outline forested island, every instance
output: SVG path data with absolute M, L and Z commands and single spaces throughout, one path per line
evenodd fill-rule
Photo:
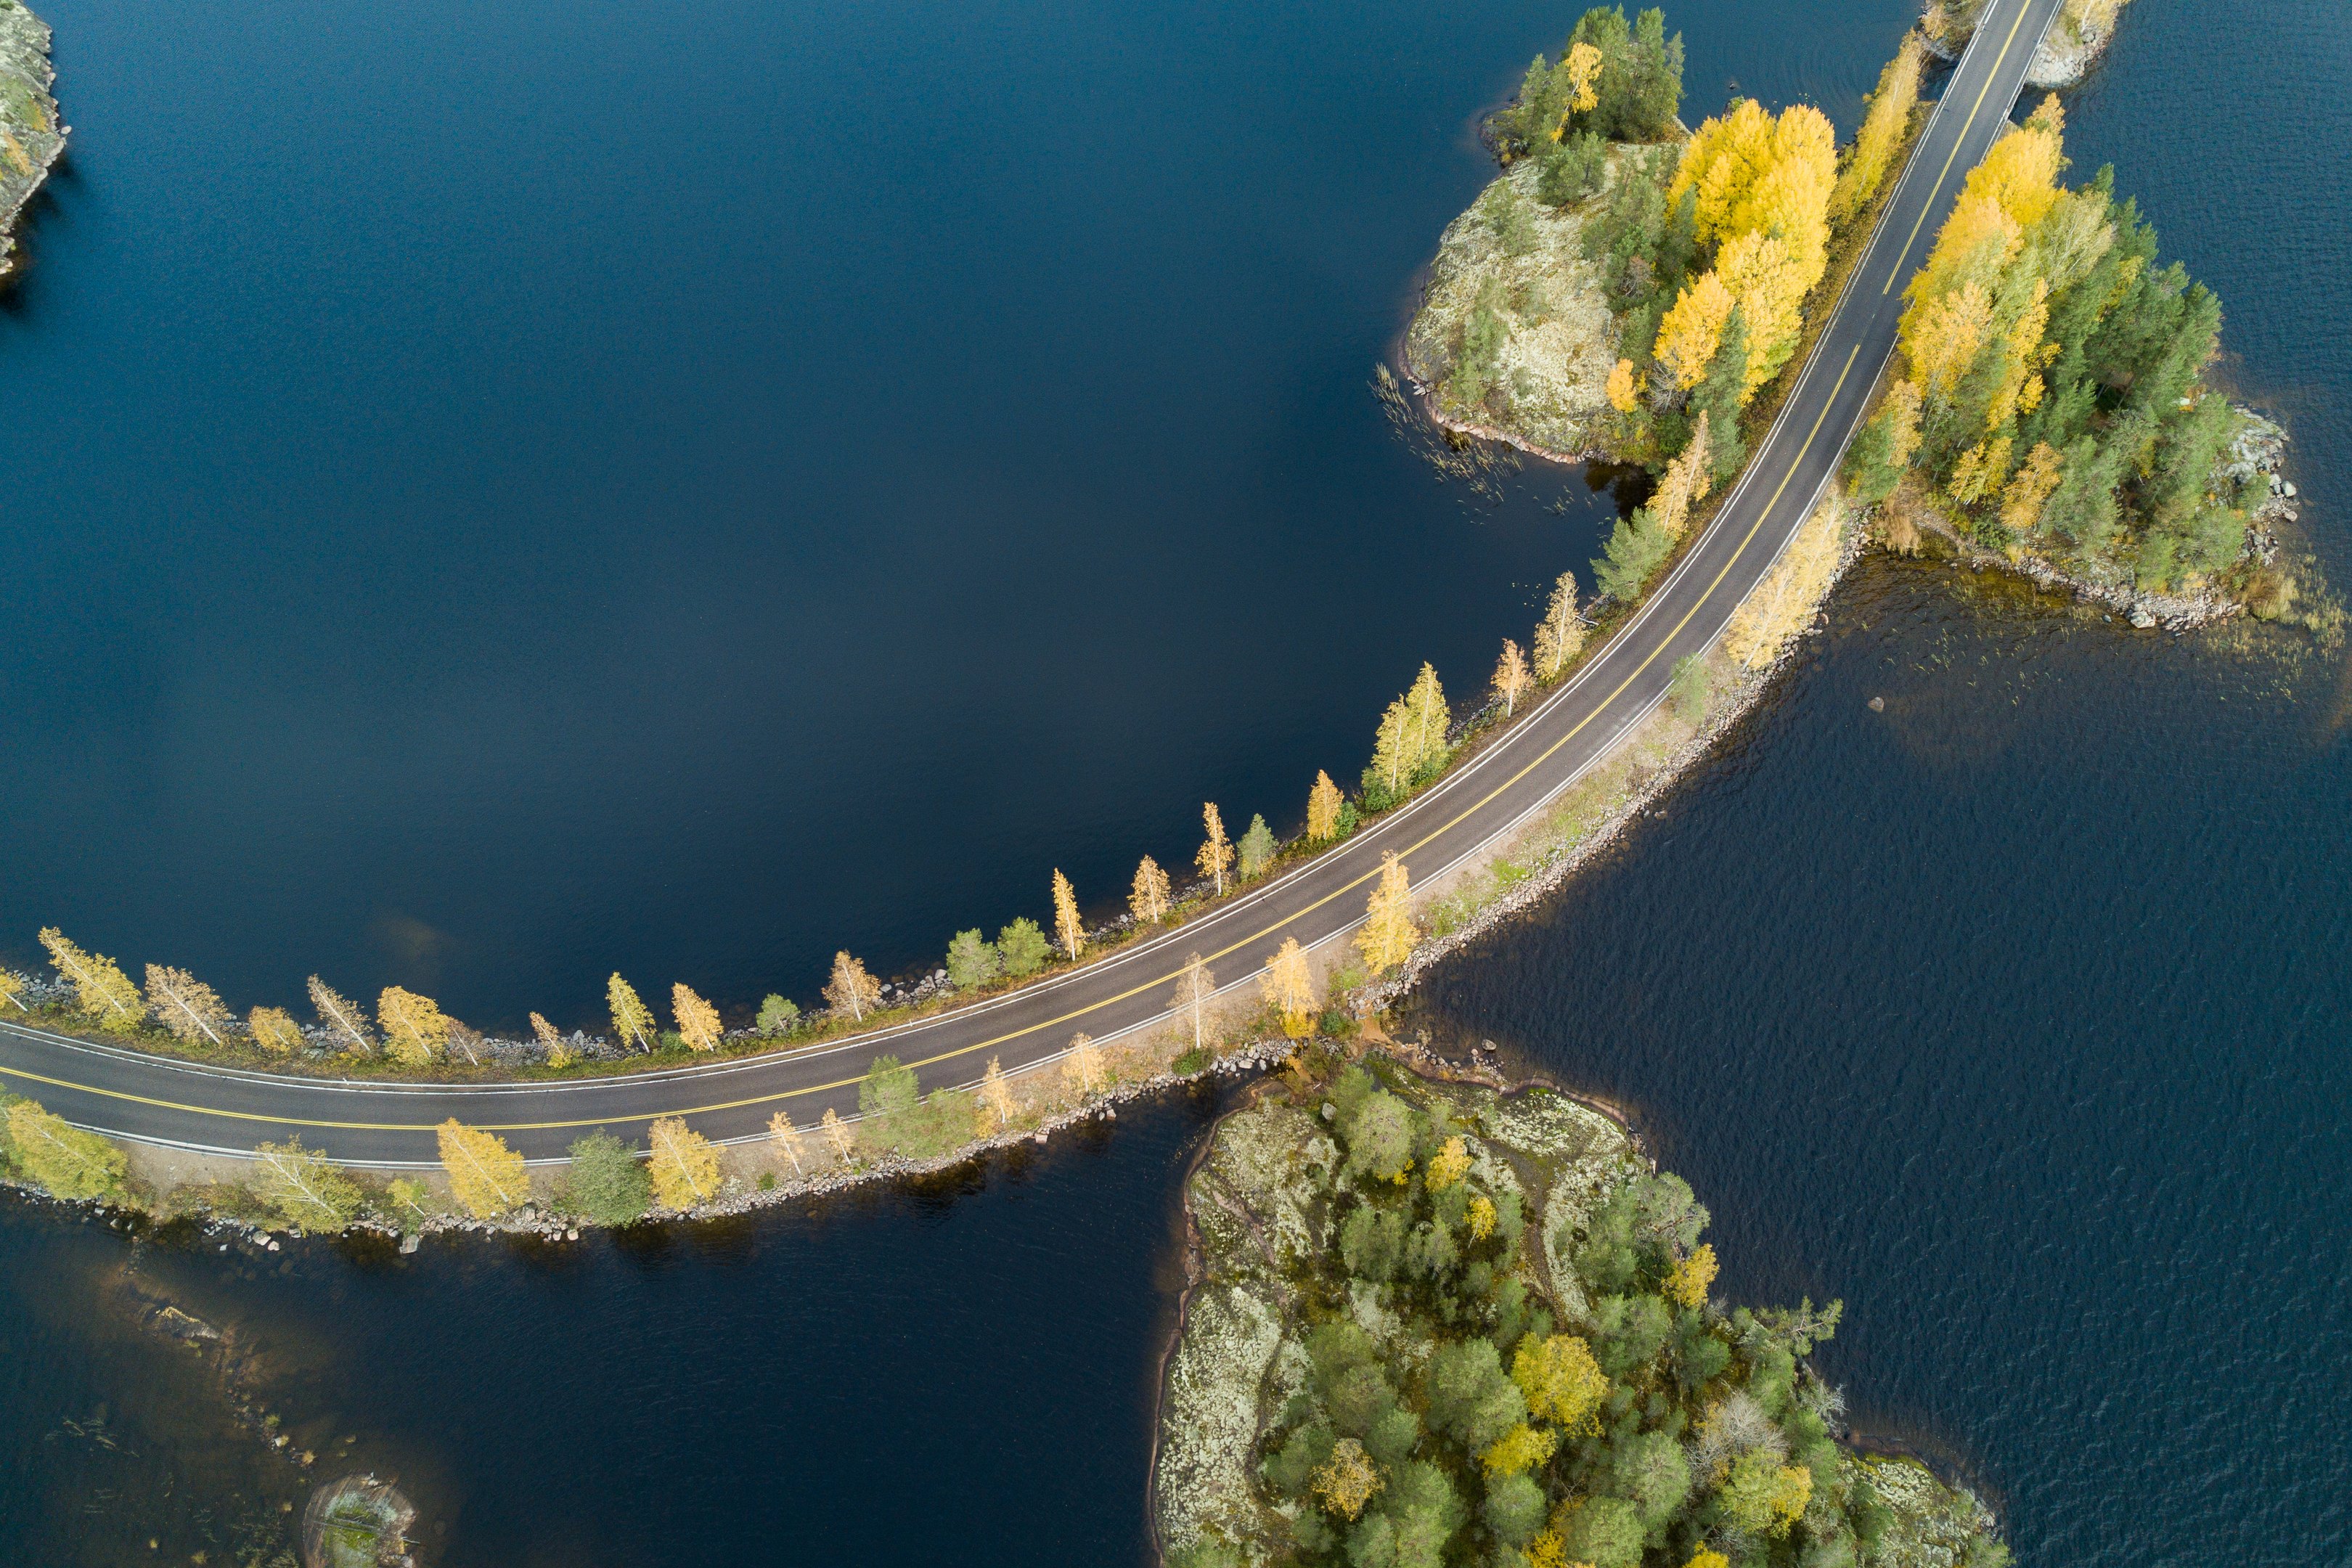
M 1329 1049 L 1310 1051 L 1219 1124 L 1186 1186 L 1190 1281 L 1179 1339 L 1165 1367 L 1154 1477 L 1154 1523 L 1176 1568 L 1330 1563 L 1351 1567 L 1633 1568 L 1645 1561 L 1706 1568 L 2004 1568 L 2010 1558 L 1981 1503 L 1911 1462 L 1865 1455 L 1838 1442 L 1843 1401 L 1806 1360 L 1835 1331 L 1840 1307 L 1750 1310 L 1717 1300 L 1706 1212 L 1680 1178 L 1655 1172 L 1616 1122 L 1556 1091 L 1431 1079 L 1376 1056 L 1356 1064 Z
M 1655 476 L 1655 498 L 1620 524 L 1593 572 L 1605 596 L 1635 597 L 1740 466 L 1787 389 L 1811 327 L 1825 311 L 1928 111 L 1920 89 L 1932 56 L 1965 40 L 1973 7 L 1939 6 L 1885 68 L 1855 137 L 1841 150 L 1827 117 L 1801 103 L 1774 113 L 1744 98 L 1687 133 L 1677 118 L 1682 48 L 1658 12 L 1587 11 L 1555 62 L 1539 57 L 1487 133 L 1505 171 L 1444 233 L 1403 357 L 1438 423 L 1465 437 L 1503 440 L 1548 458 L 1633 465 Z M 1850 498 L 1875 510 L 1874 534 L 1907 552 L 1925 531 L 2131 611 L 2136 623 L 2184 625 L 2243 607 L 2273 619 L 2296 614 L 2299 586 L 2283 561 L 2275 529 L 2294 517 L 2294 491 L 2277 470 L 2284 432 L 2214 391 L 2205 375 L 2218 351 L 2221 303 L 2178 264 L 2158 265 L 2157 237 L 2106 169 L 2074 189 L 2063 185 L 2063 112 L 2053 97 L 2007 134 L 1976 172 L 1909 292 L 1897 372 L 1847 468 Z M 2114 4 L 2074 3 L 2055 27 L 2079 54 L 2113 32 Z

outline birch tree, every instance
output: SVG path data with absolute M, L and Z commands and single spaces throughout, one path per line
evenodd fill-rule
M 264 1143 L 256 1148 L 256 1189 L 265 1205 L 288 1226 L 327 1232 L 339 1231 L 349 1226 L 360 1209 L 362 1194 L 350 1177 L 321 1152 L 303 1147 L 298 1134 L 283 1143 Z
M 1401 796 L 1414 770 L 1415 762 L 1412 743 L 1413 729 L 1409 696 L 1402 694 L 1384 710 L 1376 732 L 1375 748 L 1369 775 L 1379 780 L 1391 802 Z
M 1214 975 L 1205 965 L 1199 953 L 1189 954 L 1170 1003 L 1172 1009 L 1189 1013 L 1195 1051 L 1204 1048 L 1204 1007 L 1215 992 Z
M 823 1133 L 834 1150 L 836 1159 L 845 1163 L 851 1158 L 853 1136 L 848 1126 L 833 1108 L 828 1107 L 824 1112 L 821 1124 Z
M 283 1009 L 257 1006 L 250 1012 L 247 1029 L 257 1047 L 274 1055 L 289 1055 L 302 1047 L 305 1042 L 303 1034 L 289 1014 Z
M 873 1008 L 880 1001 L 880 984 L 870 974 L 861 961 L 854 957 L 845 951 L 837 952 L 829 981 L 821 992 L 824 999 L 835 1012 L 845 1009 L 852 1013 L 853 1022 L 862 1022 L 864 1013 Z
M 616 1043 L 644 1052 L 653 1051 L 656 1042 L 656 1018 L 630 984 L 616 971 L 607 982 L 608 1005 Z
M 1391 852 L 1384 852 L 1379 882 L 1369 899 L 1367 919 L 1356 934 L 1356 942 L 1369 968 L 1381 973 L 1408 958 L 1421 936 L 1412 919 L 1408 876 L 1404 864 Z
M 992 1057 L 988 1062 L 979 1091 L 980 1101 L 995 1116 L 999 1130 L 1010 1125 L 1014 1114 L 1015 1108 L 1005 1076 L 1002 1070 L 999 1058 Z
M 231 1016 L 212 988 L 184 970 L 149 963 L 145 971 L 147 1004 L 166 1029 L 181 1041 L 192 1043 L 201 1037 L 217 1047 L 223 1044 L 222 1031 L 227 1027 Z
M 397 1061 L 411 1068 L 426 1066 L 441 1054 L 449 1038 L 451 1022 L 432 999 L 393 985 L 381 992 L 376 1009 L 378 1021 L 385 1033 L 387 1052 Z
M 1433 666 L 1425 660 L 1408 696 L 1412 708 L 1414 767 L 1417 773 L 1444 752 L 1446 731 L 1450 719 L 1450 710 Z
M 1525 655 L 1514 639 L 1505 638 L 1493 681 L 1494 691 L 1505 703 L 1507 719 L 1515 715 L 1516 702 L 1532 685 L 1532 676 Z
M 649 1130 L 649 1169 L 656 1197 L 664 1205 L 677 1211 L 688 1210 L 716 1195 L 720 1184 L 719 1152 L 708 1138 L 691 1130 L 681 1117 L 666 1117 L 654 1121 Z
M 30 1011 L 25 1001 L 28 982 L 26 977 L 0 965 L 0 1007 L 22 1013 Z
M 1337 835 L 1342 802 L 1341 793 L 1326 771 L 1318 770 L 1317 780 L 1310 790 L 1307 813 L 1307 836 L 1311 842 L 1328 842 Z
M 1295 1039 L 1306 1037 L 1317 1002 L 1312 975 L 1306 953 L 1295 937 L 1287 939 L 1268 962 L 1259 977 L 1262 993 L 1267 1004 L 1281 1015 L 1285 1034 Z
M 439 1154 L 457 1201 L 477 1218 L 490 1218 L 505 1215 L 529 1197 L 528 1175 L 523 1157 L 491 1131 L 466 1127 L 452 1117 L 436 1128 Z
M 1224 890 L 1226 874 L 1236 857 L 1225 831 L 1219 810 L 1214 803 L 1204 803 L 1203 818 L 1207 837 L 1196 855 L 1196 866 L 1203 875 L 1212 879 L 1215 893 L 1220 897 Z
M 74 1128 L 31 1100 L 19 1100 L 7 1107 L 6 1128 L 16 1167 L 51 1194 L 68 1199 L 103 1198 L 119 1193 L 128 1165 L 124 1152 L 102 1136 Z
M 308 992 L 317 1016 L 331 1037 L 342 1043 L 342 1048 L 363 1057 L 373 1054 L 374 1043 L 369 1016 L 364 1007 L 341 995 L 314 974 L 308 979 Z
M 1088 1035 L 1082 1032 L 1074 1036 L 1064 1061 L 1064 1078 L 1082 1098 L 1091 1093 L 1108 1079 L 1102 1050 Z
M 1139 862 L 1131 889 L 1129 902 L 1130 913 L 1137 924 L 1156 924 L 1166 916 L 1171 899 L 1171 889 L 1168 876 L 1148 854 Z
M 543 1016 L 534 1011 L 528 1016 L 535 1038 L 544 1051 L 549 1066 L 559 1068 L 567 1067 L 577 1056 L 572 1046 Z
M 50 954 L 52 964 L 76 992 L 77 1010 L 100 1026 L 114 1033 L 134 1032 L 146 1016 L 146 1005 L 139 991 L 110 957 L 82 951 L 54 926 L 39 931 L 38 940 Z
M 1563 573 L 1557 580 L 1535 637 L 1535 672 L 1546 683 L 1556 679 L 1583 644 L 1585 627 L 1576 613 L 1576 583 L 1572 573 Z
M 680 1036 L 693 1050 L 705 1053 L 717 1051 L 723 1038 L 723 1026 L 716 1008 L 681 982 L 673 986 L 673 1010 Z
M 772 1116 L 769 1124 L 770 1136 L 779 1153 L 791 1162 L 796 1175 L 805 1174 L 802 1160 L 803 1138 L 787 1112 L 778 1111 Z
M 1077 959 L 1085 944 L 1085 933 L 1071 884 L 1057 868 L 1053 874 L 1052 891 L 1057 940 L 1072 962 Z

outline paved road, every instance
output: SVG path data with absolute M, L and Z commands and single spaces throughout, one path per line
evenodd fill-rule
M 917 1066 L 925 1087 L 974 1082 L 992 1056 L 1010 1070 L 1059 1056 L 1080 1029 L 1106 1041 L 1163 1018 L 1184 955 L 1200 951 L 1227 989 L 1249 986 L 1273 950 L 1291 935 L 1311 948 L 1344 941 L 1360 918 L 1383 851 L 1395 850 L 1423 885 L 1511 830 L 1559 795 L 1664 697 L 1675 662 L 1710 645 L 1810 511 L 1835 469 L 1894 345 L 1903 283 L 1920 263 L 1962 180 L 2004 127 L 2033 49 L 2061 0 L 1995 0 L 1941 98 L 1867 251 L 1776 423 L 1717 516 L 1640 612 L 1572 679 L 1546 699 L 1511 731 L 1407 807 L 1328 854 L 1206 918 L 1059 978 L 941 1016 L 803 1050 L 615 1079 L 558 1084 L 440 1087 L 324 1081 L 208 1068 L 0 1023 L 0 1080 L 79 1124 L 138 1142 L 236 1152 L 293 1133 L 354 1165 L 424 1164 L 436 1161 L 432 1126 L 448 1117 L 498 1130 L 531 1159 L 557 1159 L 573 1138 L 598 1126 L 637 1136 L 656 1115 L 681 1114 L 715 1139 L 757 1138 L 780 1108 L 806 1127 L 830 1105 L 853 1113 L 856 1082 L 872 1056 L 887 1050 Z

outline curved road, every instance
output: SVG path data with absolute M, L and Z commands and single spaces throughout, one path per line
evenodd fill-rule
M 1292 935 L 1310 948 L 1343 941 L 1360 920 L 1384 850 L 1395 850 L 1423 886 L 1540 811 L 1664 697 L 1675 662 L 1710 645 L 1812 509 L 1836 468 L 1895 345 L 1902 284 L 1919 262 L 1964 178 L 2005 126 L 2033 51 L 2061 0 L 1992 0 L 1906 165 L 1871 242 L 1777 420 L 1717 515 L 1643 607 L 1584 668 L 1486 750 L 1404 808 L 1318 858 L 1201 920 L 1057 978 L 943 1016 L 818 1047 L 613 1079 L 497 1086 L 395 1085 L 301 1079 L 208 1068 L 0 1023 L 0 1081 L 76 1122 L 130 1141 L 240 1154 L 292 1132 L 352 1165 L 436 1164 L 433 1125 L 449 1117 L 498 1131 L 531 1160 L 556 1160 L 581 1132 L 602 1126 L 632 1136 L 656 1116 L 679 1114 L 713 1139 L 759 1138 L 778 1109 L 807 1127 L 829 1106 L 854 1114 L 856 1083 L 872 1056 L 887 1049 L 917 1067 L 926 1087 L 973 1083 L 992 1056 L 1012 1070 L 1055 1058 L 1080 1029 L 1104 1041 L 1162 1021 L 1185 954 L 1200 951 L 1228 990 L 1250 985 L 1274 949 Z

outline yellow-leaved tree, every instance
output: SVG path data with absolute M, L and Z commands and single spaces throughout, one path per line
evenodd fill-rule
M 1548 1461 L 1557 1447 L 1558 1433 L 1546 1429 L 1534 1428 L 1522 1421 L 1509 1429 L 1480 1456 L 1483 1468 L 1488 1476 L 1517 1475 Z
M 1107 1068 L 1101 1048 L 1084 1032 L 1074 1036 L 1064 1060 L 1064 1075 L 1066 1081 L 1084 1098 L 1108 1082 Z
M 847 1009 L 855 1022 L 862 1022 L 864 1014 L 879 1003 L 880 984 L 867 971 L 864 963 L 845 950 L 837 952 L 829 980 L 820 992 L 827 1003 L 836 1013 Z
M 1342 1437 L 1333 1446 L 1328 1459 L 1312 1472 L 1311 1489 L 1325 1510 L 1350 1522 L 1360 1517 L 1370 1500 L 1385 1486 L 1383 1476 L 1360 1442 L 1352 1437 Z
M 2032 530 L 2039 521 L 2043 506 L 2063 478 L 2063 458 L 2048 442 L 2038 442 L 2004 489 L 2000 517 L 2001 525 L 2014 534 L 2023 534 Z
M 1337 835 L 1341 812 L 1342 794 L 1325 770 L 1318 770 L 1317 780 L 1311 787 L 1308 799 L 1307 832 L 1310 842 L 1328 842 Z
M 99 1027 L 116 1033 L 133 1033 L 146 1016 L 147 1007 L 139 991 L 111 958 L 81 950 L 52 926 L 39 931 L 38 940 L 50 955 L 52 964 L 75 991 L 77 1010 Z
M 1214 974 L 1206 967 L 1201 954 L 1190 953 L 1178 977 L 1177 985 L 1169 1005 L 1190 1019 L 1195 1051 L 1204 1048 L 1204 1015 L 1206 1003 L 1215 994 Z
M 1426 1177 L 1427 1190 L 1433 1194 L 1443 1193 L 1464 1179 L 1471 1168 L 1472 1162 L 1465 1137 L 1454 1135 L 1446 1139 L 1431 1159 Z
M 851 1156 L 853 1146 L 853 1136 L 848 1126 L 839 1116 L 834 1108 L 828 1107 L 822 1115 L 821 1129 L 837 1160 L 846 1163 Z
M 320 1023 L 342 1049 L 363 1057 L 373 1053 L 374 1044 L 369 1017 L 363 1006 L 341 995 L 314 974 L 308 979 L 308 992 Z
M 664 1117 L 650 1125 L 648 1170 L 658 1202 L 674 1210 L 686 1211 L 717 1195 L 720 1181 L 718 1150 L 707 1138 L 690 1129 L 681 1117 Z
M 616 1043 L 625 1047 L 650 1053 L 656 1043 L 656 1020 L 651 1009 L 645 1005 L 634 988 L 618 972 L 614 972 L 607 982 L 608 1005 Z
M 282 1009 L 258 1006 L 251 1010 L 248 1020 L 248 1031 L 257 1047 L 274 1055 L 288 1055 L 302 1047 L 304 1040 L 302 1032 L 290 1015 Z
M 524 1202 L 530 1193 L 524 1158 L 491 1131 L 465 1126 L 452 1117 L 437 1127 L 438 1152 L 456 1200 L 476 1217 L 491 1218 L 506 1214 Z
M 1356 934 L 1355 942 L 1367 964 L 1376 973 L 1384 972 L 1407 959 L 1421 936 L 1412 921 L 1407 868 L 1393 852 L 1384 851 L 1379 880 L 1368 901 L 1367 918 Z
M 1632 359 L 1621 357 L 1612 368 L 1606 381 L 1605 393 L 1612 406 L 1621 413 L 1631 413 L 1636 408 L 1640 393 Z
M 803 1141 L 788 1112 L 779 1111 L 772 1114 L 769 1123 L 770 1136 L 779 1153 L 790 1162 L 796 1174 L 805 1174 L 802 1156 Z
M 1653 352 L 1660 363 L 1674 377 L 1676 387 L 1688 391 L 1704 380 L 1737 301 L 1721 277 L 1712 269 L 1683 287 L 1662 321 Z
M 1132 918 L 1138 924 L 1156 924 L 1167 915 L 1171 899 L 1171 885 L 1167 875 L 1148 854 L 1139 861 L 1130 890 L 1129 908 Z
M 1770 665 L 1789 641 L 1809 623 L 1833 581 L 1843 549 L 1843 503 L 1833 490 L 1799 531 L 1763 580 L 1736 609 L 1727 626 L 1722 645 L 1727 656 L 1753 669 Z
M 1718 1261 L 1712 1245 L 1703 1243 L 1672 1268 L 1663 1284 L 1662 1293 L 1669 1300 L 1686 1309 L 1697 1309 L 1706 1303 L 1708 1289 L 1718 1272 Z
M 433 999 L 392 985 L 381 992 L 376 1007 L 377 1020 L 384 1034 L 387 1052 L 399 1063 L 414 1068 L 428 1065 L 441 1054 L 449 1037 L 450 1021 Z
M 551 1067 L 561 1068 L 570 1065 L 578 1054 L 572 1043 L 563 1037 L 549 1020 L 536 1011 L 531 1011 L 528 1016 L 535 1038 L 545 1053 L 545 1059 Z
M 1863 122 L 1846 153 L 1831 200 L 1832 221 L 1843 224 L 1859 213 L 1875 196 L 1891 166 L 1893 156 L 1907 134 L 1910 121 L 1918 103 L 1918 89 L 1925 55 L 1922 38 L 1916 33 L 1907 33 L 1892 61 L 1885 67 L 1871 97 Z
M 994 1116 L 999 1130 L 1010 1125 L 1016 1110 L 1006 1078 L 1002 1069 L 999 1058 L 992 1057 L 987 1064 L 978 1094 L 981 1103 Z
M 679 1035 L 691 1049 L 699 1052 L 715 1052 L 722 1042 L 724 1030 L 719 1013 L 713 1005 L 682 983 L 673 983 L 673 1010 Z
M 1071 883 L 1057 868 L 1053 874 L 1052 890 L 1056 938 L 1067 956 L 1074 962 L 1078 958 L 1085 944 L 1085 932 Z
M 1564 61 L 1569 79 L 1570 94 L 1560 128 L 1554 129 L 1553 141 L 1559 141 L 1569 115 L 1591 111 L 1598 103 L 1597 83 L 1603 65 L 1603 52 L 1591 43 L 1580 40 L 1571 44 Z
M 18 1100 L 7 1108 L 6 1125 L 16 1169 L 47 1191 L 66 1199 L 106 1198 L 119 1194 L 128 1164 L 124 1152 L 100 1135 L 75 1128 L 32 1100 Z
M 1686 528 L 1692 507 L 1712 489 L 1710 415 L 1703 409 L 1693 423 L 1690 437 L 1683 451 L 1670 461 L 1649 509 L 1654 524 L 1674 538 L 1680 538 Z
M 1535 635 L 1535 673 L 1546 682 L 1556 679 L 1582 645 L 1585 627 L 1576 613 L 1576 584 L 1572 573 L 1563 573 L 1557 580 Z
M 184 1043 L 205 1039 L 216 1047 L 223 1044 L 223 1031 L 227 1028 L 231 1016 L 211 987 L 184 970 L 150 963 L 145 969 L 145 994 L 149 1006 L 166 1029 Z
M 1522 1339 L 1514 1355 L 1510 1375 L 1526 1400 L 1531 1415 L 1574 1433 L 1590 1436 L 1600 1433 L 1597 1413 L 1611 1386 L 1583 1339 L 1575 1335 L 1554 1334 L 1539 1339 L 1531 1334 Z
M 1514 716 L 1517 701 L 1532 685 L 1533 678 L 1525 654 L 1514 639 L 1505 638 L 1492 684 L 1496 696 L 1505 702 L 1507 718 Z
M 0 1008 L 18 1012 L 29 1012 L 26 1000 L 28 983 L 26 977 L 5 966 L 0 966 Z
M 305 1147 L 297 1135 L 281 1143 L 263 1143 L 255 1150 L 255 1192 L 284 1225 L 306 1229 L 334 1233 L 350 1225 L 360 1210 L 363 1195 L 354 1182 L 321 1152 Z
M 1283 1030 L 1290 1038 L 1302 1038 L 1309 1032 L 1317 1002 L 1312 973 L 1306 953 L 1295 937 L 1287 939 L 1267 963 L 1259 978 L 1262 993 L 1267 1005 L 1281 1016 Z
M 1216 895 L 1223 896 L 1226 874 L 1236 858 L 1236 853 L 1229 840 L 1218 808 L 1214 803 L 1204 803 L 1203 816 L 1206 837 L 1196 855 L 1196 866 L 1202 874 L 1212 879 Z

